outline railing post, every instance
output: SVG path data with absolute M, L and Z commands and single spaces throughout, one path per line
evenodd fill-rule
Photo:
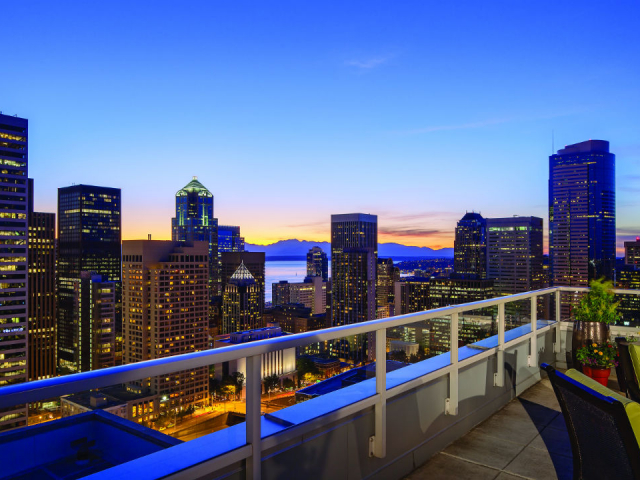
M 497 370 L 494 376 L 494 386 L 499 387 L 504 387 L 504 354 L 505 332 L 505 303 L 500 303 L 498 306 L 498 338 L 497 361 Z
M 561 321 L 561 290 L 559 287 L 556 291 L 555 317 L 556 324 L 555 327 L 555 338 L 556 340 L 554 344 L 554 353 L 560 353 L 561 349 L 561 331 L 560 327 Z
M 531 322 L 530 345 L 530 354 L 528 360 L 529 367 L 538 367 L 537 356 L 537 296 L 535 295 L 531 297 Z
M 255 355 L 246 359 L 247 368 L 246 391 L 246 442 L 252 446 L 252 455 L 246 459 L 246 478 L 249 480 L 261 480 L 261 381 L 261 355 Z
M 450 337 L 450 360 L 452 367 L 449 377 L 449 396 L 445 401 L 445 414 L 452 415 L 458 415 L 458 332 L 458 323 L 459 317 L 457 312 L 451 314 Z
M 382 458 L 386 457 L 386 328 L 376 330 L 375 335 L 376 381 L 376 392 L 378 396 L 378 400 L 375 405 L 375 432 L 374 436 L 370 437 L 370 447 L 369 452 L 371 456 Z

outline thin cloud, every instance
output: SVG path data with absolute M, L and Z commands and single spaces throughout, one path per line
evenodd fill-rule
M 428 133 L 442 131 L 469 129 L 481 128 L 494 125 L 505 123 L 513 120 L 511 119 L 489 119 L 483 121 L 468 123 L 453 125 L 439 125 L 406 131 L 405 134 L 411 134 Z
M 307 227 L 327 226 L 331 223 L 330 222 L 326 220 L 321 220 L 323 221 L 319 221 L 307 223 L 284 225 L 286 228 Z
M 446 218 L 459 216 L 463 215 L 459 212 L 439 211 L 434 211 L 430 212 L 421 212 L 410 214 L 394 214 L 392 213 L 383 215 L 385 220 L 393 220 L 406 221 L 426 219 L 432 219 L 438 217 L 446 217 Z
M 440 230 L 434 229 L 405 228 L 399 228 L 379 227 L 378 232 L 384 235 L 404 237 L 437 237 L 449 234 Z
M 640 225 L 639 227 L 635 227 L 631 226 L 632 227 L 621 227 L 616 229 L 616 233 L 618 237 L 631 237 L 635 238 L 635 237 L 640 235 Z
M 533 121 L 550 119 L 583 113 L 588 109 L 584 108 L 578 108 L 568 111 L 530 117 L 524 116 L 515 116 L 500 118 L 492 118 L 474 122 L 470 122 L 457 124 L 439 125 L 428 126 L 423 128 L 414 129 L 395 133 L 406 134 L 418 134 L 445 131 L 482 128 L 505 123 L 524 121 Z
M 344 63 L 346 66 L 355 67 L 362 70 L 368 70 L 373 69 L 382 65 L 388 62 L 394 56 L 377 56 L 365 60 L 357 59 L 345 61 Z

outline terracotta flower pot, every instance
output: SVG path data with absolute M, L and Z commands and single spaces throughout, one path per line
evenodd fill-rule
M 583 373 L 593 379 L 597 381 L 604 386 L 607 387 L 608 383 L 608 379 L 610 375 L 610 369 L 601 367 L 590 367 L 583 364 Z

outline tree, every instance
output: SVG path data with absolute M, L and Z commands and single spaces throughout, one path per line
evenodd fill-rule
M 295 383 L 291 378 L 287 377 L 285 379 L 284 377 L 282 384 L 284 389 L 291 389 L 295 388 Z
M 218 396 L 221 394 L 223 385 L 222 385 L 220 381 L 214 377 L 209 377 L 209 386 L 210 394 L 213 395 Z
M 409 363 L 418 363 L 416 362 L 420 361 L 418 355 L 414 354 L 411 354 L 409 358 Z
M 244 386 L 245 378 L 244 374 L 240 372 L 233 372 L 231 375 L 232 381 L 235 388 L 235 393 L 237 399 L 240 395 L 241 395 L 243 386 Z
M 280 381 L 278 375 L 274 374 L 268 376 L 263 379 L 264 386 L 267 393 L 269 393 L 274 390 L 280 385 Z
M 402 350 L 397 350 L 389 352 L 389 359 L 397 361 L 406 363 L 407 361 L 407 357 L 406 353 Z
M 299 357 L 296 363 L 298 383 L 299 386 L 302 379 L 307 374 L 318 375 L 320 372 L 315 364 L 310 358 L 306 357 Z

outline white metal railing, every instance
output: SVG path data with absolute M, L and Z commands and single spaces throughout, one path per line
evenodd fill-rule
M 494 375 L 494 386 L 504 386 L 504 349 L 510 345 L 530 341 L 529 367 L 537 367 L 537 335 L 554 327 L 555 333 L 554 352 L 560 352 L 560 302 L 556 300 L 555 323 L 540 329 L 537 328 L 537 297 L 565 291 L 586 292 L 589 288 L 569 287 L 552 287 L 539 290 L 371 321 L 256 341 L 249 343 L 180 355 L 8 386 L 0 388 L 0 408 L 29 403 L 98 388 L 245 358 L 247 359 L 246 434 L 246 447 L 224 454 L 206 463 L 211 472 L 243 459 L 247 459 L 247 477 L 259 480 L 261 475 L 261 452 L 263 448 L 275 446 L 272 438 L 261 440 L 260 408 L 261 396 L 261 356 L 267 353 L 372 332 L 376 333 L 375 345 L 376 359 L 386 359 L 386 329 L 451 315 L 450 342 L 450 365 L 388 390 L 386 386 L 386 361 L 376 362 L 376 395 L 344 408 L 337 414 L 340 418 L 373 406 L 375 413 L 375 434 L 370 440 L 370 455 L 382 458 L 386 455 L 386 404 L 388 399 L 441 376 L 449 375 L 449 394 L 445 401 L 445 413 L 451 415 L 458 414 L 458 374 L 460 369 L 496 353 L 498 357 L 497 370 Z M 462 361 L 458 357 L 458 317 L 461 312 L 497 306 L 498 345 Z M 531 299 L 531 332 L 505 343 L 505 305 L 513 302 Z M 616 290 L 616 293 L 640 294 L 640 290 Z M 317 422 L 310 422 L 306 427 L 313 427 Z

